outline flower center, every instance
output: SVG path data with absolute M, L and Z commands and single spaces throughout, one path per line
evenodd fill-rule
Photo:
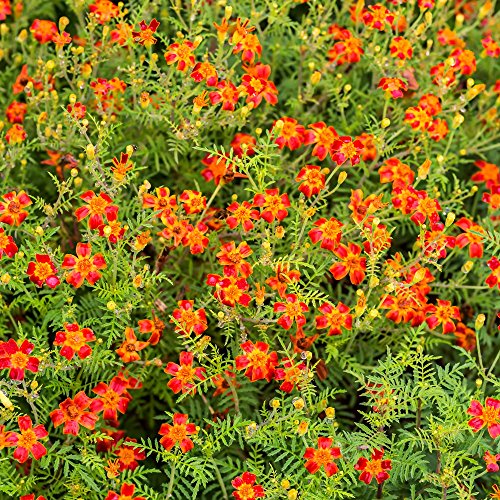
M 179 380 L 184 384 L 186 384 L 192 381 L 194 377 L 195 371 L 192 367 L 193 366 L 185 365 L 181 365 L 181 367 L 175 376 Z
M 49 263 L 37 263 L 35 268 L 35 272 L 34 274 L 42 281 L 46 280 L 48 277 L 54 274 L 52 268 Z
M 66 411 L 68 415 L 71 419 L 75 419 L 80 413 L 79 409 L 73 404 L 72 404 L 67 407 Z
M 76 266 L 76 270 L 81 274 L 84 276 L 88 275 L 91 271 L 93 267 L 92 263 L 91 263 L 90 259 L 86 258 L 81 258 L 78 262 Z
M 19 213 L 21 208 L 19 203 L 15 201 L 13 201 L 9 203 L 8 208 L 8 212 L 13 213 Z
M 237 489 L 238 497 L 242 500 L 251 500 L 255 498 L 254 489 L 252 485 L 244 483 Z
M 11 366 L 14 368 L 24 368 L 28 365 L 29 356 L 21 352 L 17 352 L 12 355 L 10 359 L 11 361 Z
M 170 437 L 176 441 L 181 441 L 186 438 L 187 433 L 184 425 L 178 425 L 174 424 L 170 432 Z
M 91 212 L 95 214 L 103 214 L 108 204 L 103 198 L 99 197 L 94 197 L 96 198 L 91 199 L 89 203 Z
M 498 423 L 500 419 L 500 410 L 496 409 L 495 407 L 489 406 L 485 406 L 482 413 L 481 417 L 485 423 L 488 427 L 491 425 Z
M 316 461 L 321 468 L 321 466 L 325 466 L 333 461 L 332 460 L 330 449 L 320 449 L 315 451 L 314 461 Z
M 22 431 L 21 435 L 18 440 L 17 446 L 21 448 L 25 448 L 29 450 L 30 450 L 37 441 L 37 438 L 33 430 L 29 429 L 26 429 L 28 430 Z

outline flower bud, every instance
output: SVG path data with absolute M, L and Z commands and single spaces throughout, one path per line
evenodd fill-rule
M 310 80 L 311 84 L 315 85 L 318 84 L 322 77 L 322 75 L 320 71 L 316 71 L 311 75 Z
M 475 329 L 476 331 L 480 330 L 483 326 L 485 322 L 485 316 L 484 314 L 480 314 L 476 317 L 475 324 Z
M 95 148 L 92 144 L 88 144 L 86 147 L 86 155 L 89 160 L 93 160 L 95 157 Z
M 347 172 L 345 171 L 341 171 L 339 174 L 337 184 L 340 185 L 346 180 L 347 176 Z
M 383 118 L 381 122 L 381 127 L 385 129 L 386 128 L 390 126 L 391 122 L 388 118 Z
M 452 212 L 449 212 L 447 215 L 445 222 L 445 226 L 448 227 L 452 225 L 455 220 L 456 215 Z
M 304 408 L 305 404 L 304 400 L 301 398 L 296 398 L 298 399 L 294 399 L 292 402 L 293 405 L 296 410 L 300 410 Z

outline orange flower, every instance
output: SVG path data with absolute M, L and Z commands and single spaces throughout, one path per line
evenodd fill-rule
M 121 346 L 116 351 L 124 363 L 127 363 L 139 360 L 140 358 L 138 351 L 141 351 L 149 345 L 149 342 L 138 341 L 133 329 L 128 326 L 125 330 L 125 339 Z
M 500 208 L 500 184 L 492 184 L 489 186 L 490 192 L 485 192 L 482 197 L 482 201 L 490 205 L 493 210 Z M 1 203 L 0 205 L 0 211 L 1 209 Z
M 191 254 L 195 255 L 196 254 L 203 253 L 208 246 L 209 240 L 204 234 L 208 231 L 208 227 L 204 223 L 200 222 L 196 225 L 196 227 L 190 224 L 186 225 L 186 233 L 182 239 L 182 246 L 189 246 Z
M 153 314 L 153 320 L 148 319 L 140 320 L 138 322 L 140 334 L 149 333 L 150 336 L 147 342 L 151 345 L 156 345 L 159 341 L 165 328 L 164 322 L 162 321 Z
M 189 436 L 197 434 L 197 430 L 196 425 L 192 423 L 188 423 L 188 415 L 177 413 L 173 415 L 173 425 L 165 423 L 160 426 L 159 435 L 163 436 L 160 440 L 160 444 L 169 451 L 177 444 L 183 453 L 186 453 L 194 447 L 194 443 Z
M 225 266 L 225 275 L 232 274 L 236 276 L 240 275 L 246 278 L 252 274 L 253 270 L 251 264 L 250 264 L 244 260 L 254 252 L 252 250 L 246 242 L 240 242 L 237 248 L 234 241 L 223 244 L 220 251 L 216 255 L 220 264 Z
M 240 345 L 245 354 L 235 357 L 236 370 L 245 370 L 245 375 L 253 382 L 258 380 L 265 379 L 269 382 L 273 379 L 275 368 L 278 363 L 278 358 L 276 352 L 268 353 L 269 349 L 269 345 L 263 342 L 259 341 L 254 344 L 252 341 L 248 341 Z
M 14 239 L 10 236 L 6 235 L 4 229 L 0 227 L 0 260 L 4 254 L 9 258 L 12 258 L 17 253 L 18 249 L 17 245 L 15 244 Z
M 485 182 L 488 188 L 494 184 L 500 184 L 500 170 L 498 166 L 492 163 L 489 163 L 483 160 L 478 160 L 473 164 L 479 168 L 479 172 L 474 173 L 470 179 L 474 182 Z
M 182 203 L 183 208 L 188 215 L 192 214 L 201 213 L 206 207 L 206 197 L 202 195 L 199 191 L 188 190 L 184 190 L 182 194 L 179 197 L 179 199 Z
M 174 43 L 169 46 L 165 55 L 165 59 L 168 65 L 177 63 L 177 70 L 185 72 L 191 67 L 195 66 L 195 58 L 193 52 L 196 48 L 197 45 L 189 41 L 186 40 L 181 43 Z
M 318 437 L 318 448 L 316 449 L 308 447 L 303 457 L 307 460 L 305 464 L 306 469 L 312 474 L 314 474 L 324 467 L 327 478 L 338 472 L 338 468 L 334 460 L 343 457 L 339 447 L 332 447 L 333 439 L 322 437 Z
M 133 169 L 133 163 L 129 160 L 130 156 L 126 153 L 121 153 L 120 158 L 114 157 L 112 160 L 112 165 L 111 170 L 116 181 L 121 182 L 125 178 L 127 173 Z
M 120 15 L 120 11 L 119 7 L 109 0 L 96 0 L 93 4 L 89 5 L 90 12 L 94 14 L 100 24 L 104 24 L 108 22 L 112 19 L 117 17 Z
M 194 300 L 182 300 L 177 303 L 178 307 L 172 313 L 172 317 L 171 322 L 176 325 L 174 331 L 183 335 L 190 335 L 193 331 L 196 335 L 200 335 L 208 328 L 206 314 L 203 308 L 196 310 L 194 308 Z
M 209 274 L 207 277 L 207 285 L 215 287 L 214 297 L 221 302 L 221 303 L 230 307 L 235 307 L 237 303 L 246 307 L 248 306 L 251 300 L 251 296 L 247 292 L 249 288 L 249 285 L 245 278 L 237 278 L 229 269 L 229 271 L 224 268 L 224 276 L 213 274 Z
M 337 65 L 341 65 L 347 63 L 355 63 L 360 61 L 361 55 L 365 53 L 362 47 L 362 40 L 356 37 L 347 30 L 341 30 L 341 37 L 340 41 L 336 42 L 328 52 L 328 57 L 331 62 L 336 62 Z
M 254 204 L 257 206 L 262 207 L 260 217 L 269 223 L 273 222 L 276 218 L 279 221 L 283 220 L 288 214 L 287 208 L 290 207 L 290 202 L 287 194 L 279 194 L 279 188 L 273 188 L 271 189 L 266 189 L 264 194 L 257 193 L 254 197 Z
M 5 139 L 8 144 L 12 145 L 19 144 L 25 140 L 27 136 L 26 132 L 22 125 L 16 123 L 7 131 L 5 135 Z
M 332 251 L 339 245 L 342 235 L 342 228 L 343 224 L 332 216 L 329 220 L 322 218 L 314 223 L 315 228 L 309 231 L 308 235 L 313 243 L 321 242 L 321 248 L 323 248 Z
M 176 394 L 182 391 L 183 394 L 186 393 L 193 395 L 196 393 L 196 382 L 205 380 L 205 368 L 201 367 L 193 367 L 194 356 L 192 352 L 185 351 L 180 353 L 179 360 L 180 365 L 172 362 L 168 363 L 164 371 L 168 374 L 173 376 L 174 378 L 169 381 L 167 385 Z
M 411 107 L 406 110 L 405 115 L 404 121 L 410 125 L 413 130 L 420 131 L 425 131 L 430 126 L 432 119 L 428 112 L 420 106 Z
M 397 36 L 391 41 L 390 46 L 390 52 L 393 57 L 396 57 L 403 61 L 407 59 L 411 59 L 413 55 L 413 49 L 411 43 L 406 39 L 400 36 Z
M 135 485 L 131 484 L 123 483 L 120 490 L 119 494 L 113 491 L 109 491 L 105 499 L 106 500 L 146 500 L 145 497 L 139 496 L 133 497 L 135 489 Z
M 156 217 L 165 217 L 171 214 L 171 212 L 177 210 L 178 207 L 175 195 L 171 195 L 169 189 L 165 187 L 156 188 L 156 196 L 148 193 L 143 193 L 142 206 L 144 208 L 152 209 L 157 212 Z
M 221 80 L 216 86 L 218 90 L 210 92 L 209 97 L 212 105 L 222 103 L 222 109 L 228 111 L 234 111 L 236 105 L 239 99 L 240 94 L 238 90 L 233 83 L 227 80 Z
M 112 204 L 113 200 L 106 194 L 101 192 L 98 196 L 93 191 L 89 190 L 81 195 L 80 198 L 88 204 L 80 207 L 75 211 L 75 215 L 78 221 L 79 222 L 90 215 L 88 223 L 90 229 L 95 229 L 104 224 L 104 214 L 109 219 L 110 216 L 116 216 L 118 210 L 118 206 Z
M 108 385 L 103 382 L 99 382 L 93 390 L 91 391 L 102 397 L 93 399 L 89 409 L 94 413 L 103 411 L 103 416 L 105 420 L 116 420 L 119 412 L 123 414 L 126 412 L 131 397 L 127 390 L 127 382 L 121 378 L 115 376 Z
M 266 283 L 270 286 L 272 290 L 277 290 L 280 297 L 285 298 L 287 286 L 291 283 L 298 282 L 300 279 L 300 272 L 297 270 L 289 270 L 289 263 L 279 263 L 276 267 L 275 271 L 276 275 L 267 279 L 266 278 Z
M 353 243 L 348 243 L 347 246 L 341 244 L 332 251 L 341 260 L 338 262 L 333 264 L 329 269 L 336 280 L 340 280 L 349 274 L 350 281 L 354 285 L 359 285 L 364 280 L 366 267 L 366 257 L 361 257 L 361 247 Z
M 7 108 L 5 112 L 7 118 L 9 122 L 15 124 L 19 124 L 23 123 L 25 116 L 27 112 L 27 104 L 16 101 L 13 101 Z
M 218 78 L 216 69 L 213 64 L 203 61 L 205 62 L 200 62 L 195 65 L 192 72 L 191 71 L 190 77 L 194 79 L 198 83 L 206 81 L 207 86 L 212 87 L 217 85 Z
M 256 107 L 265 99 L 269 104 L 274 105 L 279 101 L 277 97 L 278 91 L 274 83 L 268 80 L 271 73 L 271 66 L 259 63 L 252 67 L 245 67 L 246 74 L 242 77 L 241 87 L 240 87 L 242 95 L 247 95 L 246 103 L 252 103 Z
M 496 439 L 500 434 L 500 400 L 494 399 L 490 397 L 486 398 L 484 406 L 478 400 L 472 400 L 466 414 L 472 415 L 474 417 L 467 423 L 475 433 L 487 426 L 488 432 L 492 439 Z
M 18 417 L 18 422 L 20 433 L 13 432 L 8 435 L 7 440 L 10 444 L 10 446 L 16 446 L 16 449 L 13 454 L 13 458 L 20 463 L 24 463 L 28 460 L 30 452 L 35 460 L 39 460 L 48 453 L 46 449 L 39 441 L 48 437 L 48 433 L 43 425 L 40 424 L 33 427 L 32 421 L 30 417 L 26 415 Z
M 235 201 L 227 207 L 228 217 L 226 218 L 226 222 L 231 229 L 234 229 L 241 224 L 243 231 L 247 232 L 254 228 L 254 224 L 252 221 L 260 219 L 260 213 L 252 207 L 255 206 L 247 201 L 244 201 L 240 204 Z
M 58 30 L 56 25 L 53 21 L 45 20 L 35 19 L 30 27 L 30 31 L 34 37 L 40 44 L 44 44 L 49 42 L 53 40 L 54 35 L 58 35 Z
M 456 327 L 453 320 L 461 321 L 461 316 L 458 307 L 451 305 L 451 302 L 443 300 L 437 299 L 437 305 L 430 304 L 425 307 L 425 312 L 431 315 L 425 319 L 427 324 L 433 331 L 438 325 L 442 325 L 442 333 L 445 334 L 450 333 L 455 331 Z
M 66 279 L 67 282 L 77 288 L 81 286 L 85 280 L 91 285 L 93 285 L 102 277 L 98 270 L 106 268 L 106 263 L 104 257 L 99 253 L 91 257 L 91 244 L 78 243 L 76 249 L 76 256 L 65 254 L 61 267 L 64 269 L 75 269 L 69 273 Z
M 236 44 L 233 50 L 233 54 L 241 53 L 242 62 L 248 62 L 253 63 L 255 57 L 260 58 L 262 53 L 262 47 L 259 40 L 257 36 L 253 34 L 247 34 Z
M 275 302 L 273 310 L 276 312 L 284 313 L 276 322 L 286 330 L 290 329 L 295 321 L 299 330 L 306 322 L 306 319 L 304 313 L 309 311 L 308 307 L 304 302 L 300 302 L 298 298 L 295 294 L 289 294 L 285 296 L 286 302 Z
M 301 169 L 295 180 L 301 183 L 298 189 L 308 198 L 319 193 L 319 192 L 325 188 L 325 175 L 321 172 L 321 167 L 313 165 L 307 165 Z
M 385 471 L 392 469 L 392 464 L 390 459 L 383 459 L 384 451 L 383 449 L 374 449 L 371 456 L 371 461 L 363 457 L 360 457 L 354 467 L 357 471 L 362 471 L 359 477 L 360 481 L 370 484 L 374 477 L 376 481 L 380 485 L 389 478 L 389 474 Z
M 95 428 L 95 425 L 98 419 L 97 415 L 91 411 L 86 411 L 89 407 L 92 401 L 83 391 L 79 391 L 73 399 L 68 398 L 59 405 L 59 409 L 53 411 L 49 414 L 55 428 L 64 423 L 63 435 L 64 434 L 78 435 L 80 425 L 91 430 Z
M 405 82 L 398 78 L 386 78 L 381 79 L 378 85 L 378 88 L 381 88 L 394 99 L 401 98 L 404 96 L 404 92 L 406 92 L 408 88 Z
M 414 180 L 415 175 L 411 168 L 396 158 L 390 158 L 384 161 L 378 172 L 380 176 L 380 182 L 385 183 L 392 182 L 394 186 L 412 184 Z
M 30 280 L 38 286 L 41 287 L 45 284 L 53 289 L 59 285 L 60 281 L 57 275 L 57 269 L 53 263 L 49 255 L 35 254 L 35 262 L 31 261 L 28 265 L 27 272 L 29 276 Z
M 370 5 L 367 10 L 366 8 L 362 15 L 362 20 L 365 25 L 371 28 L 381 31 L 385 30 L 387 26 L 391 28 L 394 21 L 394 15 L 384 6 L 380 4 L 376 4 L 374 5 Z
M 309 125 L 309 130 L 305 133 L 304 140 L 304 144 L 308 145 L 311 144 L 315 144 L 312 152 L 312 156 L 316 156 L 320 161 L 324 160 L 328 154 L 332 155 L 334 153 L 333 146 L 338 137 L 336 130 L 332 126 L 328 126 L 323 122 L 319 122 Z
M 349 160 L 352 167 L 360 162 L 360 154 L 362 153 L 363 145 L 360 141 L 356 140 L 353 141 L 350 136 L 341 136 L 333 142 L 330 154 L 332 158 L 338 165 L 342 165 Z
M 88 328 L 82 328 L 76 323 L 63 323 L 64 331 L 58 331 L 55 336 L 54 345 L 63 347 L 61 348 L 60 355 L 71 361 L 76 353 L 80 359 L 84 359 L 92 354 L 92 348 L 86 344 L 90 342 L 97 340 L 92 330 Z
M 292 151 L 299 148 L 303 144 L 305 131 L 304 126 L 300 125 L 295 119 L 288 117 L 283 117 L 276 121 L 275 120 L 272 130 L 277 136 L 274 142 L 278 145 L 279 149 L 283 149 L 286 145 Z M 277 121 L 283 122 L 281 128 L 275 130 Z
M 135 42 L 148 48 L 155 44 L 156 44 L 156 38 L 153 36 L 157 29 L 160 24 L 156 19 L 152 19 L 148 25 L 144 20 L 139 23 L 140 31 L 133 31 L 132 34 L 134 41 Z
M 305 364 L 301 362 L 294 364 L 293 360 L 288 358 L 284 358 L 280 361 L 284 368 L 277 368 L 275 371 L 275 380 L 282 382 L 279 388 L 285 392 L 290 393 L 297 384 L 299 386 L 307 374 L 307 368 Z
M 316 323 L 316 329 L 323 329 L 328 328 L 328 336 L 334 335 L 338 335 L 342 333 L 342 327 L 350 331 L 352 327 L 353 316 L 349 314 L 350 308 L 341 302 L 340 301 L 336 307 L 328 303 L 323 304 L 317 309 L 324 315 L 315 317 Z
M 385 207 L 387 204 L 383 203 L 382 200 L 383 195 L 378 195 L 372 194 L 363 199 L 364 194 L 361 189 L 351 190 L 351 198 L 348 207 L 352 212 L 353 221 L 360 222 L 366 219 L 366 222 L 370 222 L 373 218 L 373 214 L 378 210 Z
M 34 348 L 34 345 L 27 340 L 23 340 L 20 345 L 13 339 L 10 339 L 6 342 L 0 342 L 0 369 L 9 369 L 9 378 L 12 380 L 24 380 L 26 370 L 30 371 L 34 373 L 38 372 L 39 366 L 39 358 L 30 355 Z

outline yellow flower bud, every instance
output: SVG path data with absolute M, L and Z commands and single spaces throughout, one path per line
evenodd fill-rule
M 345 171 L 341 171 L 339 174 L 337 183 L 340 185 L 346 180 L 347 176 L 347 172 Z
M 0 279 L 3 284 L 8 284 L 10 282 L 11 278 L 11 276 L 7 273 L 6 273 L 2 275 Z
M 305 404 L 304 400 L 301 398 L 296 398 L 292 403 L 294 407 L 296 410 L 300 410 L 304 408 Z
M 111 311 L 115 310 L 117 306 L 115 302 L 113 301 L 109 301 L 107 304 L 107 309 Z
M 283 479 L 281 482 L 281 486 L 283 489 L 287 489 L 290 488 L 290 481 L 286 479 Z
M 86 147 L 86 155 L 89 160 L 93 160 L 95 157 L 95 148 L 92 144 L 88 144 Z
M 484 314 L 480 314 L 476 317 L 475 324 L 475 329 L 476 331 L 480 330 L 483 326 L 485 322 L 485 318 L 486 319 Z
M 381 122 L 381 127 L 385 129 L 386 128 L 390 126 L 391 122 L 388 118 L 383 118 Z
M 451 212 L 450 211 L 447 215 L 445 222 L 445 226 L 448 227 L 452 225 L 455 220 L 455 213 Z
M 49 60 L 45 65 L 45 67 L 50 73 L 55 67 L 55 62 L 53 60 Z
M 280 407 L 280 401 L 277 399 L 273 399 L 271 402 L 271 407 L 274 409 L 276 409 Z
M 335 417 L 335 408 L 331 407 L 327 407 L 325 410 L 326 417 L 330 419 L 336 418 Z
M 306 434 L 308 430 L 308 427 L 309 425 L 307 421 L 304 421 L 300 422 L 297 429 L 297 433 L 302 436 Z
M 298 491 L 295 489 L 291 489 L 290 491 L 289 489 L 287 496 L 288 500 L 296 500 L 298 496 Z
M 4 392 L 0 390 L 0 401 L 4 406 L 5 408 L 9 409 L 13 407 L 13 405 L 9 398 L 8 398 Z
M 58 26 L 60 32 L 63 32 L 70 22 L 68 18 L 66 16 L 62 16 L 59 20 Z
M 44 230 L 41 226 L 37 226 L 35 230 L 35 233 L 39 236 L 43 236 L 44 232 Z
M 464 116 L 460 114 L 456 114 L 453 119 L 452 122 L 452 127 L 456 129 L 457 128 L 464 122 Z
M 471 271 L 474 265 L 474 262 L 470 260 L 466 262 L 465 262 L 461 269 L 463 273 L 467 274 L 468 273 Z

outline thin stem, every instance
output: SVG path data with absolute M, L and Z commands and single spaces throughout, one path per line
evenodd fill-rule
M 218 467 L 217 464 L 213 464 L 215 465 L 215 471 L 217 479 L 221 488 L 222 493 L 224 500 L 228 500 L 228 496 L 226 488 L 222 478 Z
M 170 473 L 170 479 L 168 488 L 166 496 L 166 500 L 167 499 L 171 498 L 174 484 L 175 475 L 176 465 L 175 461 L 172 461 L 172 463 Z

